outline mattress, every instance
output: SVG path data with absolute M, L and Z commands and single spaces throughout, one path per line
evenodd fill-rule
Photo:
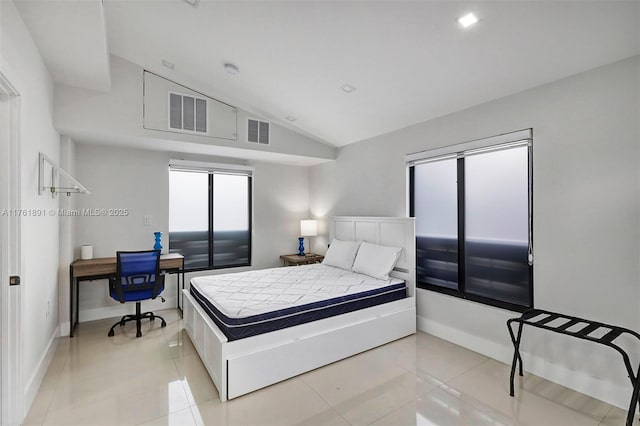
M 388 280 L 381 280 L 349 271 L 320 264 L 312 264 L 293 267 L 275 268 L 228 274 L 198 277 L 191 279 L 190 293 L 216 324 L 229 340 L 235 340 L 285 328 L 401 299 L 406 297 L 406 285 L 404 281 L 393 277 Z

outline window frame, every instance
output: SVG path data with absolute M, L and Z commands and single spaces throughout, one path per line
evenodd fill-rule
M 173 171 L 200 173 L 208 173 L 208 257 L 209 265 L 205 267 L 185 268 L 183 272 L 196 272 L 252 266 L 253 212 L 253 187 L 254 167 L 226 164 L 210 163 L 179 160 L 171 160 L 168 169 L 169 173 Z M 241 263 L 219 266 L 214 265 L 214 197 L 214 178 L 216 174 L 221 175 L 233 175 L 246 176 L 248 181 L 248 203 L 247 207 L 248 221 L 248 248 L 247 263 Z M 172 234 L 170 228 L 168 234 Z M 170 244 L 168 248 L 171 252 Z M 171 202 L 169 199 L 169 206 Z
M 448 147 L 411 154 L 406 157 L 408 199 L 407 206 L 409 217 L 415 217 L 415 166 L 427 162 L 456 158 L 457 170 L 457 218 L 458 232 L 457 236 L 458 264 L 458 290 L 419 281 L 416 275 L 416 284 L 417 288 L 428 290 L 483 304 L 517 312 L 523 312 L 534 307 L 533 242 L 533 132 L 531 128 L 519 131 L 473 141 Z M 466 292 L 465 285 L 466 276 L 465 237 L 465 167 L 464 158 L 475 153 L 488 152 L 511 148 L 520 145 L 525 145 L 526 140 L 528 163 L 528 211 L 529 253 L 528 272 L 529 284 L 528 306 L 520 305 Z M 417 248 L 415 255 L 417 264 Z

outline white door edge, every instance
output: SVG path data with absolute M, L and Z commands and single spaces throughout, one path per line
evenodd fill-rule
M 9 275 L 21 275 L 21 239 L 20 235 L 21 217 L 14 212 L 21 207 L 21 160 L 19 138 L 20 96 L 5 76 L 0 72 L 0 167 L 0 251 L 0 336 L 1 340 L 0 355 L 0 425 L 18 425 L 24 420 L 24 390 L 21 382 L 22 376 L 20 358 L 22 350 L 21 329 L 21 286 L 9 286 Z

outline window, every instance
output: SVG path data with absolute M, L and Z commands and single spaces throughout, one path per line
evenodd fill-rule
M 169 252 L 185 255 L 185 270 L 217 269 L 230 267 L 247 266 L 251 265 L 252 170 L 245 168 L 231 168 L 227 166 L 203 165 L 199 163 L 175 161 L 171 164 L 169 174 L 170 188 L 169 223 Z
M 408 159 L 410 215 L 416 219 L 416 262 L 418 287 L 436 291 L 504 308 L 520 311 L 533 307 L 532 200 L 532 139 L 530 129 L 447 148 L 410 155 Z

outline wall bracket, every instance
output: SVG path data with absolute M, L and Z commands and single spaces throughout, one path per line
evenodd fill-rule
M 58 193 L 66 193 L 68 197 L 73 193 L 91 194 L 91 192 L 79 182 L 45 154 L 41 152 L 39 155 L 39 179 L 38 194 L 41 195 L 46 192 L 50 192 L 53 198 Z M 46 163 L 51 167 L 51 178 L 49 186 L 45 185 Z M 69 181 L 69 186 L 58 186 L 58 176 L 59 175 Z

